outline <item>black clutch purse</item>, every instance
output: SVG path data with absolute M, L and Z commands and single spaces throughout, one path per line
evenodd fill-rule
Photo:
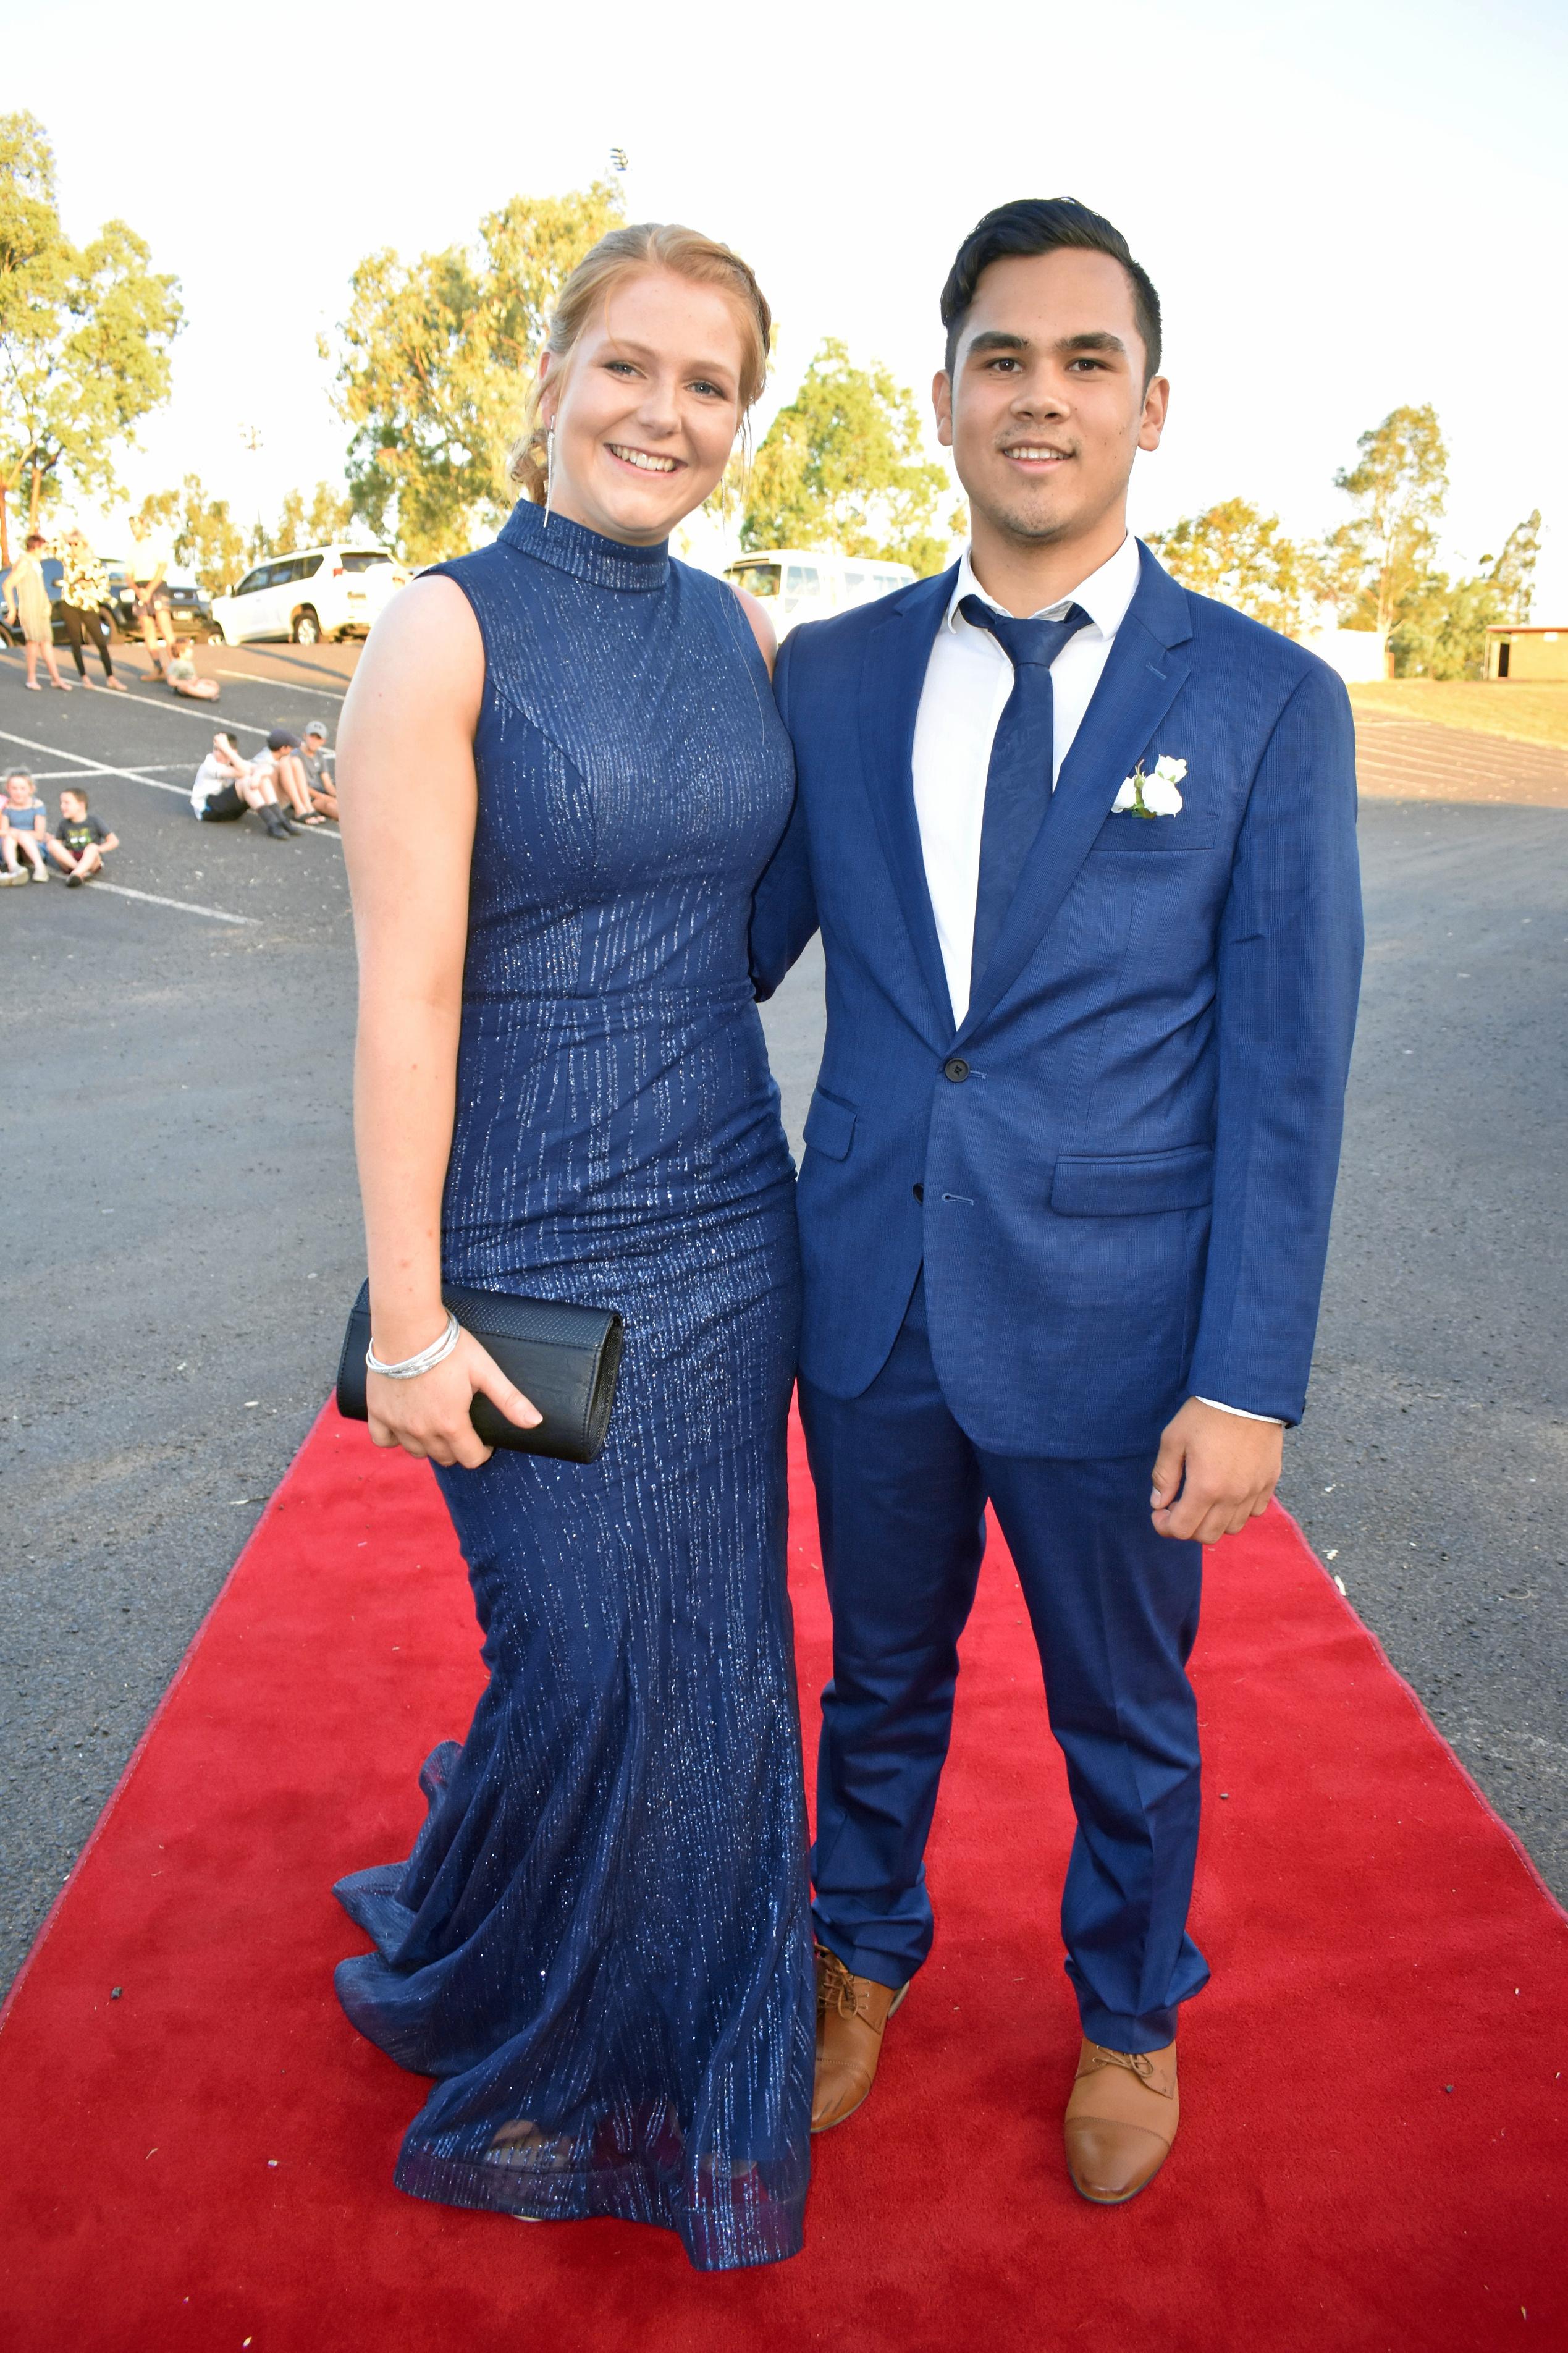
M 474 1429 L 486 1444 L 582 1463 L 594 1461 L 605 1446 L 624 1344 L 624 1320 L 613 1310 L 445 1285 L 442 1299 L 465 1331 L 476 1338 L 544 1418 L 539 1425 L 525 1430 L 505 1418 L 486 1396 L 475 1395 L 470 1411 Z M 336 1403 L 344 1418 L 367 1420 L 365 1353 L 371 1339 L 368 1281 L 362 1288 L 349 1317 L 337 1377 Z

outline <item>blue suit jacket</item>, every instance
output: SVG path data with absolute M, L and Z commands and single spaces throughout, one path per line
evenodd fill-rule
M 951 1409 L 977 1445 L 1004 1454 L 1091 1457 L 1143 1451 L 1192 1392 L 1293 1423 L 1303 1409 L 1334 1188 L 1362 951 L 1352 717 L 1343 685 L 1321 662 L 1288 640 L 1176 585 L 1144 548 L 1139 586 L 1058 783 L 993 955 L 955 1030 L 927 888 L 913 801 L 910 750 L 927 659 L 952 589 L 952 573 L 790 636 L 780 657 L 776 688 L 798 760 L 796 810 L 757 894 L 752 953 L 759 995 L 768 995 L 820 923 L 826 956 L 827 1030 L 797 1191 L 806 1284 L 802 1371 L 830 1395 L 859 1395 L 885 1363 L 923 1260 L 934 1364 Z M 1166 754 L 1188 762 L 1179 816 L 1110 814 L 1121 780 Z

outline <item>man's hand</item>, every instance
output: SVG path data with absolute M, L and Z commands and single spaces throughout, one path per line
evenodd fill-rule
M 1282 1426 L 1223 1411 L 1194 1398 L 1187 1400 L 1163 1431 L 1152 1474 L 1152 1519 L 1157 1534 L 1208 1544 L 1242 1530 L 1271 1500 L 1282 1468 Z

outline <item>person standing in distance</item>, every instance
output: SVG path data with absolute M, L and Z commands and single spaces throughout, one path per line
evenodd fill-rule
M 112 627 L 108 570 L 91 551 L 90 543 L 79 527 L 72 527 L 60 543 L 63 575 L 60 596 L 61 614 L 82 688 L 89 687 L 83 646 L 90 646 L 98 652 L 107 690 L 125 692 L 124 682 L 114 675 L 110 646 Z
M 43 570 L 43 556 L 47 543 L 41 533 L 29 533 L 25 543 L 25 551 L 5 574 L 0 586 L 7 619 L 21 628 L 24 639 L 26 672 L 25 684 L 29 690 L 39 691 L 36 672 L 39 656 L 43 659 L 52 686 L 68 693 L 71 687 L 61 679 L 53 644 L 52 604 Z
M 797 1192 L 805 1282 L 801 1394 L 834 1620 L 833 1679 L 825 1694 L 815 1857 L 819 2014 L 814 2129 L 839 2123 L 870 2091 L 885 2025 L 933 1937 L 922 1858 L 949 1738 L 960 1636 L 974 1595 L 989 1499 L 1018 1567 L 1078 1820 L 1061 1917 L 1083 2037 L 1065 2120 L 1068 2170 L 1086 2199 L 1118 2204 L 1147 2186 L 1175 2138 L 1177 2013 L 1209 1974 L 1186 1926 L 1199 1824 L 1199 1743 L 1186 1662 L 1197 1629 L 1202 1548 L 1266 1509 L 1280 1471 L 1282 1430 L 1302 1411 L 1337 1166 L 1362 949 L 1352 719 L 1342 682 L 1310 654 L 1227 608 L 1184 591 L 1126 529 L 1133 458 L 1158 446 L 1167 409 L 1157 294 L 1115 227 L 1071 199 L 1005 204 L 966 237 L 943 290 L 936 421 L 972 504 L 971 546 L 948 574 L 789 637 L 775 683 L 798 759 L 797 809 L 754 907 L 753 974 L 765 996 L 819 923 L 826 955 L 827 1032 Z
M 171 598 L 165 576 L 174 553 L 173 534 L 167 527 L 146 516 L 133 517 L 128 525 L 131 547 L 130 566 L 134 617 L 140 625 L 153 674 L 167 684 L 169 667 L 178 651 Z

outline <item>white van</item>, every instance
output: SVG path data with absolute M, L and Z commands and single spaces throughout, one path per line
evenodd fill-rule
M 744 555 L 726 566 L 722 577 L 764 601 L 780 641 L 797 622 L 821 618 L 875 600 L 909 586 L 917 576 L 910 565 L 876 559 L 847 558 L 832 550 L 777 549 Z
M 344 544 L 275 557 L 252 568 L 231 591 L 212 600 L 213 622 L 229 645 L 267 638 L 287 638 L 303 645 L 368 629 L 390 598 L 412 575 L 390 553 L 373 544 Z

